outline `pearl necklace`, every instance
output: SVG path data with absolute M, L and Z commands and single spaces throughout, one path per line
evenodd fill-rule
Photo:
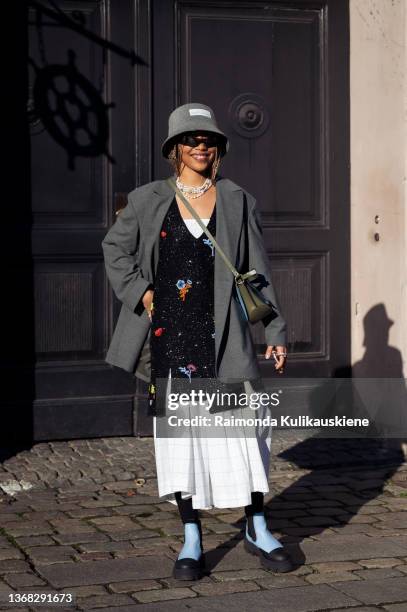
M 205 180 L 203 184 L 199 186 L 189 186 L 181 182 L 178 176 L 176 182 L 177 186 L 181 191 L 185 195 L 192 199 L 197 198 L 204 194 L 212 185 L 212 181 L 209 177 Z

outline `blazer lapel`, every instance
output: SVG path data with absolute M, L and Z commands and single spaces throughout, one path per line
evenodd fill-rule
M 236 258 L 243 217 L 243 191 L 231 181 L 220 180 L 217 184 L 216 207 L 216 240 L 234 267 L 236 267 Z M 234 275 L 215 248 L 214 283 L 215 290 L 214 296 L 215 336 L 216 358 L 216 366 L 218 363 L 219 354 L 234 281 Z
M 232 264 L 236 267 L 236 258 L 243 217 L 243 192 L 241 188 L 230 180 L 219 177 L 216 183 L 216 205 L 215 209 L 216 217 L 216 240 Z M 232 274 L 215 247 L 214 276 L 214 304 L 216 360 L 218 360 L 219 352 L 224 330 L 234 279 Z M 151 204 L 153 213 L 151 239 L 154 243 L 153 252 L 154 260 L 152 264 L 156 275 L 159 253 L 159 233 L 166 214 L 174 197 L 175 193 L 165 180 L 158 181 L 154 189 L 154 200 Z

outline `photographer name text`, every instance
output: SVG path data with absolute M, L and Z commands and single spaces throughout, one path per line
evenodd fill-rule
M 344 416 L 339 416 L 323 418 L 314 418 L 303 415 L 295 417 L 282 415 L 277 418 L 268 416 L 262 418 L 252 417 L 247 418 L 228 416 L 217 414 L 218 415 L 207 416 L 199 415 L 189 418 L 172 415 L 168 417 L 168 425 L 172 427 L 226 427 L 245 426 L 249 427 L 256 426 L 286 427 L 291 428 L 307 428 L 312 427 L 316 428 L 327 427 L 369 427 L 371 421 L 367 418 L 352 418 Z

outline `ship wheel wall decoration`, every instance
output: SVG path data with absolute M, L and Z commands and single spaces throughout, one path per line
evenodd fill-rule
M 91 82 L 78 71 L 75 64 L 76 55 L 73 50 L 68 50 L 68 64 L 53 64 L 38 68 L 32 60 L 30 62 L 36 73 L 35 82 L 33 88 L 33 103 L 36 115 L 49 133 L 68 153 L 68 169 L 75 170 L 75 157 L 93 157 L 104 153 L 111 162 L 116 162 L 108 150 L 109 124 L 107 109 L 114 107 L 115 103 L 105 104 L 98 91 Z

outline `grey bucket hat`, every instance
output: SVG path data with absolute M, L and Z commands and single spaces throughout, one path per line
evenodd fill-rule
M 178 107 L 172 111 L 169 117 L 169 125 L 168 136 L 164 141 L 161 148 L 163 157 L 167 158 L 177 136 L 187 132 L 191 132 L 201 130 L 215 133 L 223 137 L 224 144 L 222 156 L 228 152 L 229 148 L 229 142 L 227 136 L 218 128 L 213 110 L 207 105 L 200 103 L 189 103 Z

